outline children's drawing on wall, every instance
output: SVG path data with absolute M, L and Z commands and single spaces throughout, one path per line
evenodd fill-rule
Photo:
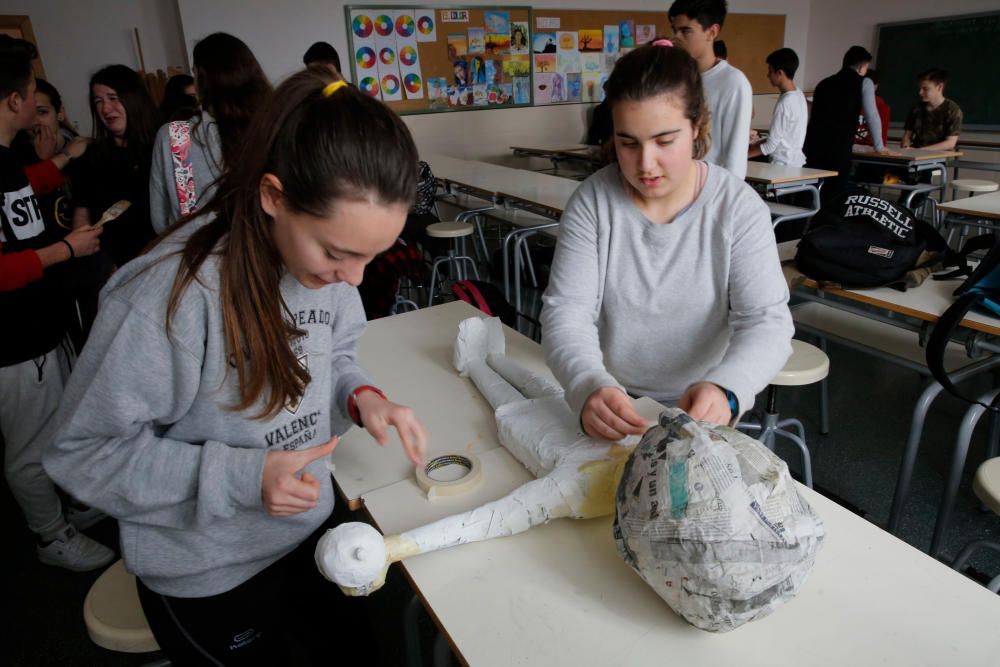
M 503 72 L 506 77 L 525 77 L 529 76 L 531 69 L 531 63 L 528 56 L 511 56 L 507 59 L 503 60 Z
M 531 101 L 530 78 L 526 76 L 518 76 L 513 79 L 513 95 L 515 104 L 529 104 Z
M 507 83 L 498 85 L 499 90 L 497 97 L 497 104 L 510 104 L 514 102 L 513 84 Z
M 495 56 L 498 55 L 508 55 L 511 51 L 511 46 L 510 35 L 506 33 L 502 34 L 487 33 L 486 38 L 485 51 L 487 55 Z
M 472 86 L 473 94 L 473 106 L 486 106 L 488 103 L 488 99 L 487 84 L 477 84 Z
M 487 83 L 485 62 L 483 58 L 479 56 L 469 56 L 469 82 L 472 84 L 483 84 Z
M 603 32 L 600 30 L 581 30 L 579 33 L 579 52 L 595 52 L 599 53 L 603 51 Z
M 532 50 L 534 54 L 551 53 L 557 53 L 556 33 L 549 32 L 537 33 L 536 31 L 532 44 Z
M 448 107 L 448 82 L 446 78 L 440 77 L 427 78 L 426 84 L 429 103 L 429 108 L 434 109 L 444 109 Z
M 535 73 L 547 73 L 556 71 L 556 54 L 540 54 L 534 56 Z
M 636 39 L 637 45 L 647 44 L 653 41 L 655 37 L 655 25 L 649 24 L 641 24 L 636 26 Z
M 632 49 L 636 47 L 635 34 L 635 28 L 634 21 L 630 19 L 620 21 L 619 26 L 619 42 L 620 48 L 625 48 Z
M 417 42 L 436 42 L 436 25 L 433 14 L 433 10 L 427 9 L 415 9 L 415 17 L 417 28 Z
M 455 86 L 465 86 L 469 84 L 468 73 L 468 68 L 467 61 L 463 58 L 453 61 L 454 80 Z
M 590 72 L 600 72 L 603 68 L 603 53 L 580 53 L 581 71 L 585 73 Z
M 605 64 L 606 70 L 611 70 L 619 56 L 619 25 L 604 25 L 604 44 Z
M 558 72 L 553 74 L 552 79 L 552 87 L 551 96 L 552 102 L 566 102 L 566 94 L 564 76 Z
M 578 53 L 579 44 L 578 39 L 578 33 L 574 31 L 568 31 L 564 32 L 556 32 L 557 48 L 557 53 L 563 54 L 570 53 Z
M 582 76 L 581 98 L 584 103 L 592 103 L 600 101 L 601 91 L 600 85 L 601 79 L 601 72 L 587 72 L 585 71 Z
M 510 53 L 513 55 L 527 55 L 529 52 L 529 31 L 527 22 L 513 22 L 511 29 L 511 38 Z
M 503 11 L 486 11 L 484 14 L 484 22 L 487 32 L 492 33 L 504 33 L 510 36 L 511 28 L 509 12 Z
M 536 71 L 534 78 L 534 105 L 544 105 L 551 104 L 552 83 L 553 73 L 539 73 Z
M 500 59 L 487 59 L 485 62 L 485 76 L 487 83 L 499 84 L 502 82 L 503 74 L 503 61 Z
M 454 61 L 459 58 L 466 56 L 468 52 L 467 38 L 465 34 L 448 34 L 447 39 L 448 56 L 449 60 Z
M 471 106 L 473 101 L 473 92 L 471 86 L 452 86 L 448 88 L 449 98 L 449 106 L 456 107 Z
M 579 73 L 568 73 L 566 76 L 566 101 L 571 102 L 581 102 L 581 84 L 582 75 Z
M 575 50 L 571 52 L 561 52 L 557 53 L 556 71 L 563 74 L 578 73 L 582 72 L 582 67 L 580 58 L 581 54 Z
M 485 30 L 482 28 L 468 28 L 468 54 L 481 54 L 485 53 Z

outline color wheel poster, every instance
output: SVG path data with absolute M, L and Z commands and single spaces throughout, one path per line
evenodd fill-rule
M 376 49 L 374 19 L 373 15 L 364 10 L 351 10 L 351 26 L 354 42 L 354 56 L 357 75 L 358 86 L 360 90 L 373 97 L 381 99 L 377 61 L 378 57 Z
M 403 91 L 407 99 L 424 99 L 424 88 L 419 58 L 417 36 L 418 32 L 413 10 L 394 10 L 396 44 L 398 53 L 398 61 Z
M 418 42 L 432 42 L 436 41 L 436 25 L 434 17 L 434 11 L 431 9 L 416 9 L 414 17 L 417 29 L 416 34 L 416 38 Z
M 401 81 L 398 60 L 398 53 L 395 35 L 395 20 L 391 10 L 380 10 L 373 16 L 375 40 L 375 49 L 377 56 L 378 79 L 383 101 L 399 101 L 403 99 Z

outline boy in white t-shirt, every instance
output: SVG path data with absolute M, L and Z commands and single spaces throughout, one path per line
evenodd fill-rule
M 741 179 L 746 175 L 748 153 L 747 148 L 752 112 L 752 91 L 749 81 L 743 73 L 715 55 L 714 48 L 727 12 L 726 0 L 674 0 L 668 13 L 672 28 L 674 43 L 685 50 L 696 60 L 701 76 L 707 105 L 711 115 L 711 147 L 705 158 L 708 162 L 722 166 Z
M 808 111 L 804 94 L 795 85 L 793 80 L 799 61 L 795 52 L 789 48 L 782 48 L 773 52 L 766 58 L 768 81 L 782 92 L 773 111 L 773 119 L 766 141 L 749 147 L 749 157 L 767 156 L 773 164 L 800 167 L 805 164 L 805 156 L 802 150 L 808 121 Z

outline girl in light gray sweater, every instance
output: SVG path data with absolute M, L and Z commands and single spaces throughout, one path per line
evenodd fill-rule
M 61 427 L 44 459 L 45 470 L 68 491 L 119 520 L 125 566 L 138 577 L 139 598 L 157 641 L 174 664 L 299 664 L 288 640 L 290 633 L 321 659 L 338 632 L 364 645 L 363 629 L 345 626 L 363 610 L 347 610 L 336 588 L 323 581 L 313 563 L 314 544 L 333 510 L 333 488 L 324 460 L 353 420 L 384 445 L 389 427 L 395 427 L 414 465 L 422 461 L 427 435 L 411 411 L 386 399 L 356 362 L 356 343 L 364 328 L 364 315 L 357 289 L 366 263 L 390 246 L 401 231 L 415 191 L 417 152 L 407 128 L 389 108 L 327 74 L 307 70 L 288 79 L 259 113 L 247 134 L 247 150 L 223 179 L 219 197 L 202 214 L 168 235 L 150 252 L 119 270 L 107 285 L 91 337 L 68 384 L 57 418 Z
M 662 40 L 633 51 L 618 61 L 607 85 L 607 100 L 611 103 L 617 160 L 581 184 L 563 214 L 549 285 L 543 298 L 542 329 L 547 360 L 588 435 L 612 440 L 644 431 L 645 425 L 626 394 L 649 396 L 664 403 L 678 405 L 696 419 L 726 424 L 751 407 L 755 395 L 777 374 L 790 354 L 793 327 L 767 206 L 750 188 L 726 170 L 700 160 L 709 147 L 710 125 L 696 63 L 687 53 Z

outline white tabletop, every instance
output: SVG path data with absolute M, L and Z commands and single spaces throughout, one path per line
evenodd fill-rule
M 834 171 L 779 165 L 756 161 L 748 161 L 745 180 L 752 183 L 763 183 L 771 185 L 778 184 L 792 184 L 798 182 L 816 180 L 836 176 L 838 172 Z
M 824 292 L 849 299 L 873 305 L 923 320 L 932 322 L 936 321 L 955 300 L 954 291 L 965 278 L 940 281 L 936 281 L 929 277 L 920 285 L 902 292 L 888 287 L 861 289 L 824 288 Z M 961 322 L 962 326 L 994 335 L 1000 335 L 1000 320 L 972 309 Z M 815 282 L 808 281 L 807 286 Z
M 480 161 L 464 160 L 433 154 L 424 157 L 437 177 L 458 185 L 489 193 L 504 200 L 541 207 L 557 215 L 561 213 L 570 197 L 579 185 L 576 181 L 550 175 L 502 166 Z
M 798 486 L 825 522 L 827 536 L 813 572 L 797 597 L 768 617 L 726 634 L 710 634 L 692 627 L 675 614 L 618 556 L 611 535 L 611 518 L 586 521 L 558 520 L 516 536 L 467 545 L 407 559 L 402 564 L 416 590 L 464 660 L 469 665 L 783 665 L 908 665 L 994 666 L 1000 653 L 1000 598 L 822 496 Z M 365 509 L 385 534 L 397 533 L 501 497 L 532 477 L 503 447 L 480 453 L 484 482 L 467 495 L 428 502 L 411 478 L 364 494 Z M 480 426 L 479 414 L 464 407 L 450 414 L 451 428 L 460 431 Z M 414 326 L 393 327 L 423 338 Z M 391 353 L 392 341 L 385 339 L 382 350 Z M 450 383 L 473 389 L 454 376 Z M 437 393 L 448 388 L 427 382 Z
M 988 193 L 946 202 L 938 205 L 938 209 L 945 212 L 951 212 L 992 219 L 1000 219 L 1000 191 Z
M 470 381 L 459 377 L 452 364 L 453 349 L 459 322 L 470 317 L 486 317 L 482 312 L 463 302 L 456 302 L 372 321 L 359 341 L 358 350 L 359 363 L 370 372 L 375 382 L 393 401 L 413 408 L 430 433 L 429 456 L 450 452 L 483 452 L 498 447 L 493 410 Z M 342 493 L 354 508 L 364 493 L 412 477 L 413 471 L 395 432 L 391 429 L 390 444 L 381 449 L 363 429 L 353 428 L 342 437 L 331 458 L 336 467 L 334 477 Z M 505 326 L 508 355 L 533 371 L 551 377 L 538 344 Z

